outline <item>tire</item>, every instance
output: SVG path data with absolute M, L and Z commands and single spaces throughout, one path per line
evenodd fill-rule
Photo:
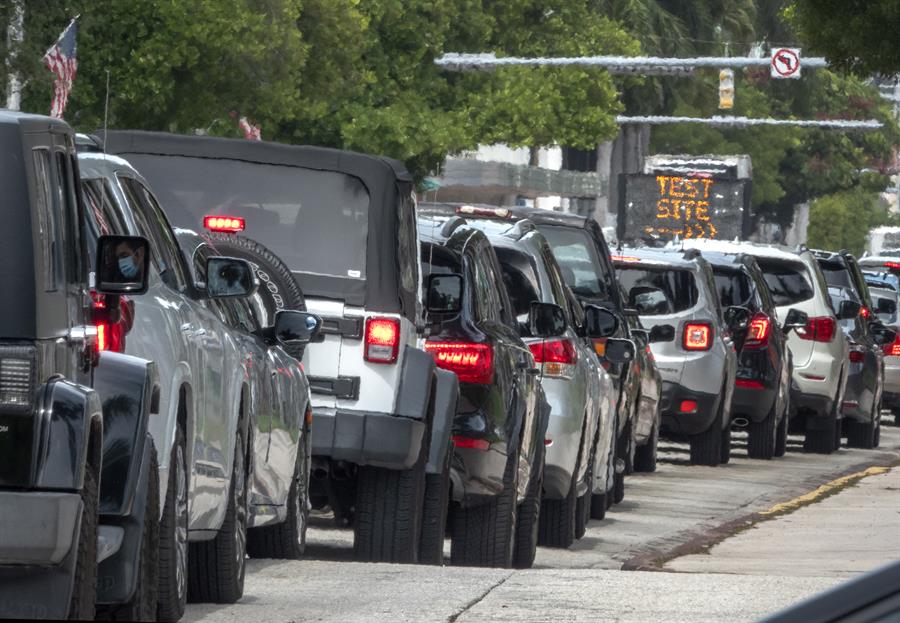
M 164 622 L 174 622 L 182 619 L 187 599 L 188 551 L 188 473 L 184 434 L 179 426 L 176 430 L 170 464 L 166 497 L 159 529 L 159 553 L 157 603 L 157 620 Z
M 247 554 L 253 558 L 266 558 L 296 560 L 301 558 L 305 549 L 306 537 L 310 509 L 309 486 L 311 455 L 311 432 L 304 428 L 302 441 L 299 445 L 287 503 L 287 516 L 284 522 L 268 526 L 248 529 L 247 538 Z
M 616 473 L 614 477 L 614 485 L 611 498 L 610 497 L 612 504 L 619 504 L 624 501 L 625 495 L 625 472 L 620 473 Z
M 538 541 L 539 545 L 556 548 L 567 548 L 575 542 L 577 501 L 576 494 L 576 485 L 574 478 L 567 495 L 564 499 L 543 499 L 541 504 Z
M 69 605 L 68 616 L 69 620 L 93 620 L 95 615 L 97 560 L 97 538 L 99 495 L 99 481 L 95 466 L 86 465 L 81 495 L 83 506 L 80 520 L 79 537 L 74 572 L 74 580 Z
M 443 554 L 449 504 L 450 488 L 450 467 L 453 450 L 452 444 L 448 444 L 444 462 L 441 473 L 437 474 L 426 474 L 421 533 L 419 547 L 418 562 L 422 564 L 443 565 Z
M 876 426 L 875 430 L 874 447 L 877 448 L 880 446 L 881 428 L 881 423 L 880 419 Z
M 610 493 L 597 494 L 592 494 L 591 500 L 590 518 L 596 520 L 601 520 L 605 519 L 607 509 L 608 509 L 607 499 Z
M 634 463 L 635 472 L 650 473 L 655 472 L 657 468 L 658 442 L 659 434 L 659 425 L 657 416 L 649 437 L 645 444 L 636 448 Z
M 781 420 L 777 428 L 776 435 L 776 439 L 774 457 L 782 457 L 786 454 L 789 423 L 789 408 L 786 407 Z
M 423 442 L 419 458 L 415 465 L 407 470 L 395 470 L 368 466 L 359 468 L 357 479 L 357 492 L 354 517 L 354 559 L 363 562 L 388 562 L 413 564 L 417 562 L 422 524 L 425 486 L 425 458 L 428 452 L 428 444 Z
M 532 478 L 524 501 L 518 506 L 516 522 L 516 537 L 513 561 L 514 568 L 521 569 L 527 569 L 533 566 L 538 543 L 545 456 L 545 447 L 542 443 L 537 451 L 541 454 L 532 469 Z
M 113 606 L 98 607 L 96 620 L 119 621 L 156 621 L 159 556 L 158 544 L 159 534 L 159 475 L 157 454 L 152 445 L 152 441 L 148 439 L 151 444 L 151 459 L 147 491 L 147 502 L 142 533 L 139 570 L 135 594 L 129 603 Z
M 804 452 L 818 454 L 832 454 L 837 448 L 836 440 L 837 428 L 841 424 L 836 421 L 831 421 L 829 426 L 825 429 L 821 430 L 807 430 L 804 441 Z
M 633 422 L 628 422 L 618 441 L 619 454 L 623 459 L 625 463 L 625 469 L 624 474 L 627 475 L 634 473 L 634 466 L 636 450 L 636 445 L 633 434 Z
M 778 428 L 776 406 L 778 400 L 774 401 L 770 411 L 763 420 L 759 422 L 751 421 L 749 426 L 748 455 L 750 459 L 756 459 L 769 460 L 775 456 L 777 442 Z
M 724 434 L 723 425 L 724 391 L 717 411 L 716 416 L 708 429 L 704 432 L 690 437 L 690 461 L 692 465 L 718 466 L 722 459 L 722 443 Z
M 190 543 L 189 554 L 188 597 L 191 602 L 223 603 L 236 603 L 243 595 L 246 565 L 246 550 L 248 515 L 248 501 L 247 454 L 243 434 L 239 432 L 236 441 L 234 462 L 225 517 L 222 526 L 213 540 Z
M 873 421 L 861 422 L 851 420 L 847 422 L 847 446 L 851 448 L 871 449 L 875 448 L 875 436 L 876 426 Z
M 516 540 L 518 452 L 508 458 L 504 476 L 504 490 L 488 503 L 468 508 L 457 507 L 454 511 L 451 544 L 451 563 L 456 566 L 489 567 L 508 568 L 512 566 Z
M 590 518 L 591 504 L 591 494 L 593 483 L 593 472 L 594 454 L 592 451 L 591 458 L 586 474 L 587 486 L 585 493 L 578 497 L 576 501 L 576 511 L 575 536 L 576 540 L 583 538 L 586 532 L 588 522 Z

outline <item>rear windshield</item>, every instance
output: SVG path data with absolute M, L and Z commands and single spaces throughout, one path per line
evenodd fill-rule
M 547 226 L 539 228 L 550 246 L 560 268 L 564 281 L 576 295 L 607 300 L 610 298 L 608 286 L 609 276 L 605 275 L 597 253 L 597 250 L 587 231 L 580 229 Z
M 787 306 L 811 299 L 815 294 L 805 266 L 799 262 L 791 262 L 756 258 L 763 272 L 766 283 L 771 293 L 776 306 Z
M 825 278 L 826 282 L 829 286 L 855 289 L 849 270 L 843 263 L 831 261 L 819 261 L 819 265 Z
M 723 307 L 738 306 L 748 307 L 752 309 L 756 308 L 754 293 L 751 281 L 748 275 L 740 270 L 727 269 L 714 267 L 714 275 L 716 287 L 721 303 Z
M 366 246 L 368 227 L 369 194 L 360 179 L 345 174 L 294 167 L 198 158 L 133 154 L 128 158 L 153 184 L 156 193 L 174 225 L 203 231 L 203 216 L 219 214 L 246 218 L 246 235 L 260 242 L 279 256 L 295 272 L 359 279 L 366 278 Z
M 662 268 L 650 268 L 642 266 L 618 266 L 617 271 L 620 284 L 631 306 L 633 302 L 630 293 L 634 287 L 647 287 L 659 289 L 665 298 L 665 302 L 658 305 L 654 305 L 652 311 L 642 312 L 642 315 L 660 315 L 684 311 L 693 307 L 697 302 L 698 295 L 693 276 L 689 270 Z M 648 305 L 643 305 L 643 309 L 648 309 Z

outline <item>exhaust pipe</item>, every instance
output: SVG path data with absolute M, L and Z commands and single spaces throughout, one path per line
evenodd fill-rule
M 739 428 L 746 428 L 750 423 L 748 419 L 744 417 L 735 417 L 732 421 L 732 426 Z

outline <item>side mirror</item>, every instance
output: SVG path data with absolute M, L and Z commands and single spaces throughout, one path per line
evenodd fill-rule
M 150 245 L 146 238 L 135 236 L 104 235 L 99 238 L 97 245 L 96 289 L 98 293 L 115 295 L 128 294 L 143 294 L 148 290 L 149 280 Z
M 792 307 L 788 312 L 784 323 L 782 329 L 785 333 L 792 329 L 805 328 L 808 321 L 808 314 Z
M 861 305 L 855 301 L 847 300 L 842 300 L 840 303 L 837 316 L 839 320 L 850 320 L 856 318 L 859 314 L 861 309 Z
M 316 337 L 322 326 L 322 321 L 320 317 L 312 313 L 293 310 L 282 310 L 275 313 L 275 324 L 273 328 L 274 338 L 281 344 L 293 343 L 309 343 Z
M 640 315 L 651 314 L 666 314 L 672 311 L 670 303 L 666 295 L 661 289 L 648 286 L 635 286 L 629 292 L 629 307 L 636 309 Z
M 207 294 L 210 298 L 219 298 L 249 296 L 255 292 L 258 284 L 252 268 L 249 262 L 242 259 L 227 257 L 209 257 L 206 266 L 207 282 L 206 286 Z
M 535 337 L 552 337 L 561 335 L 566 331 L 567 325 L 565 314 L 561 307 L 557 305 L 549 303 L 544 303 L 535 301 L 531 303 L 528 321 L 529 333 Z
M 619 327 L 619 321 L 615 314 L 604 308 L 596 305 L 587 305 L 585 308 L 585 325 L 586 335 L 591 338 L 603 338 L 611 336 L 616 333 Z
M 728 327 L 733 331 L 742 331 L 746 329 L 749 324 L 751 317 L 751 312 L 748 308 L 741 306 L 730 306 L 723 311 L 724 319 Z
M 675 340 L 675 327 L 667 324 L 657 325 L 651 328 L 649 335 L 649 343 L 670 342 Z
M 460 312 L 462 305 L 462 299 L 463 277 L 458 274 L 431 274 L 428 279 L 426 294 L 426 311 L 434 313 L 449 313 Z
M 605 356 L 606 360 L 614 364 L 627 364 L 634 360 L 635 356 L 635 344 L 630 340 L 618 338 L 610 338 L 606 340 Z
M 881 314 L 892 315 L 896 312 L 897 308 L 896 302 L 890 299 L 886 298 L 877 298 L 877 304 L 876 313 Z

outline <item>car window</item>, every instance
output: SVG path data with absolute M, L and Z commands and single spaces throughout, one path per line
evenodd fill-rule
M 787 306 L 811 299 L 815 294 L 805 266 L 802 263 L 764 258 L 756 258 L 763 272 L 765 280 L 776 306 Z
M 541 246 L 541 255 L 548 274 L 549 281 L 554 301 L 558 305 L 564 310 L 568 322 L 571 326 L 573 322 L 571 314 L 570 301 L 567 293 L 568 289 L 562 275 L 558 264 L 548 244 L 544 243 Z
M 733 269 L 716 266 L 714 270 L 714 277 L 719 298 L 723 306 L 727 307 L 734 306 L 744 306 L 756 310 L 756 303 L 750 278 L 746 273 L 739 269 Z
M 62 214 L 62 222 L 57 224 L 62 236 L 62 253 L 65 270 L 65 277 L 68 283 L 78 283 L 81 275 L 80 267 L 83 258 L 80 252 L 78 233 L 79 228 L 77 222 L 78 215 L 77 194 L 72 160 L 66 152 L 57 149 L 55 156 L 58 183 L 57 187 L 59 194 L 59 210 L 57 214 Z
M 470 268 L 475 292 L 476 314 L 475 321 L 487 320 L 498 323 L 502 321 L 501 306 L 497 291 L 500 284 L 493 279 L 493 273 L 486 268 L 479 254 L 470 254 L 468 263 Z
M 668 304 L 667 308 L 659 305 L 655 314 L 651 313 L 645 315 L 655 315 L 669 313 L 676 313 L 690 309 L 697 303 L 698 295 L 693 275 L 690 270 L 660 267 L 632 266 L 617 266 L 617 272 L 622 289 L 627 295 L 634 287 L 647 287 L 656 288 L 662 291 L 661 295 Z
M 540 284 L 536 270 L 531 258 L 526 254 L 506 248 L 495 248 L 503 276 L 503 281 L 512 304 L 515 315 L 519 322 L 523 322 L 527 319 L 532 302 L 542 300 Z
M 596 248 L 588 232 L 582 229 L 547 226 L 539 229 L 547 240 L 559 265 L 565 283 L 576 295 L 606 300 L 610 298 L 609 276 L 603 269 Z
M 497 287 L 496 289 L 500 306 L 501 317 L 501 321 L 509 327 L 515 329 L 517 328 L 516 313 L 508 292 L 506 287 Z M 504 283 L 503 272 L 496 254 L 491 246 L 486 243 L 483 254 L 485 261 L 485 268 L 490 274 L 490 278 L 493 283 L 498 284 Z
M 122 216 L 119 212 L 116 200 L 108 181 L 104 178 L 82 179 L 82 192 L 86 206 L 86 237 L 91 266 L 96 266 L 96 247 L 99 237 L 105 235 L 119 235 L 128 234 Z
M 56 216 L 57 212 L 53 204 L 54 194 L 52 190 L 55 182 L 51 171 L 50 152 L 46 149 L 35 149 L 32 154 L 36 180 L 36 208 L 40 232 L 44 287 L 45 291 L 55 291 L 59 285 L 58 278 L 62 271 L 61 266 L 62 259 L 60 251 L 62 243 L 58 220 Z
M 828 285 L 834 287 L 840 287 L 855 288 L 849 271 L 842 261 L 819 260 L 819 265 L 822 270 L 823 274 Z

